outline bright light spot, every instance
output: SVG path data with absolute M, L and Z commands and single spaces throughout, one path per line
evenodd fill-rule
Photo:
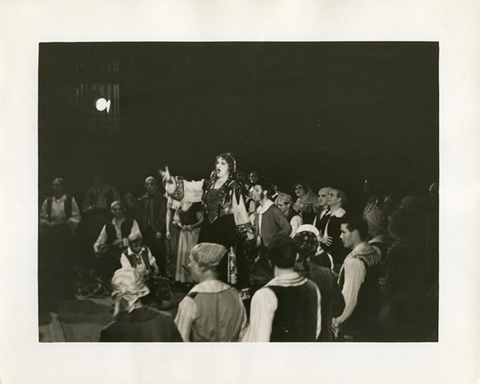
M 106 109 L 108 114 L 110 107 L 110 100 L 107 101 L 105 98 L 99 98 L 96 103 L 96 107 L 98 111 L 103 111 Z

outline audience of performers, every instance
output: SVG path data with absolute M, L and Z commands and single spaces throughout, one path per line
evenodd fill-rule
M 64 179 L 56 178 L 52 184 L 53 196 L 40 200 L 39 221 L 39 302 L 42 309 L 43 298 L 60 296 L 64 289 L 57 282 L 74 278 L 72 271 L 79 259 L 73 257 L 86 246 L 95 257 L 90 273 L 111 292 L 114 302 L 114 321 L 101 332 L 101 341 L 207 341 L 214 342 L 249 341 L 279 342 L 286 341 L 435 341 L 438 336 L 438 183 L 433 183 L 423 195 L 402 194 L 393 188 L 381 190 L 369 181 L 363 185 L 367 198 L 361 206 L 361 193 L 352 195 L 357 205 L 350 203 L 347 214 L 347 194 L 337 186 L 321 187 L 317 197 L 306 183 L 294 183 L 297 200 L 294 205 L 292 195 L 271 187 L 266 177 L 255 171 L 238 175 L 236 160 L 230 152 L 215 157 L 214 172 L 202 181 L 191 181 L 172 176 L 167 168 L 161 171 L 164 192 L 155 178 L 150 176 L 144 182 L 146 193 L 138 199 L 130 192 L 120 201 L 116 188 L 107 183 L 102 175 L 95 175 L 80 210 L 74 197 L 67 194 Z M 171 304 L 171 285 L 182 298 L 175 320 L 168 313 L 157 310 Z M 85 234 L 82 238 L 76 229 L 80 222 Z

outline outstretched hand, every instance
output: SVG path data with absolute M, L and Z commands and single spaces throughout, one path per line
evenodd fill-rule
M 168 165 L 167 167 L 166 165 L 165 170 L 161 169 L 159 169 L 159 172 L 162 178 L 163 182 L 169 182 L 171 180 L 171 176 Z

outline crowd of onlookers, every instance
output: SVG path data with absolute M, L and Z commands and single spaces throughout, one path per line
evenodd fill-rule
M 63 178 L 56 178 L 52 184 L 53 195 L 41 202 L 39 232 L 39 300 L 60 294 L 63 286 L 57 283 L 79 272 L 95 278 L 101 291 L 93 291 L 89 294 L 111 294 L 115 302 L 113 322 L 102 331 L 101 341 L 367 341 L 435 341 L 438 335 L 438 183 L 433 183 L 423 196 L 404 195 L 384 190 L 367 179 L 363 187 L 365 200 L 361 210 L 348 210 L 348 195 L 335 185 L 327 185 L 314 192 L 305 182 L 294 183 L 295 197 L 285 192 L 256 172 L 237 172 L 234 155 L 227 153 L 217 156 L 213 173 L 202 181 L 188 181 L 163 169 L 158 178 L 151 176 L 145 179 L 145 194 L 137 198 L 130 192 L 121 197 L 115 187 L 107 183 L 102 175 L 95 175 L 80 205 L 67 192 Z M 187 293 L 179 305 L 175 319 L 161 309 L 171 306 L 171 289 L 180 289 Z M 78 227 L 82 221 L 82 235 L 78 236 Z

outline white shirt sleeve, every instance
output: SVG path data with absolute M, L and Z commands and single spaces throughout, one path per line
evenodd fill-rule
M 243 318 L 241 326 L 241 328 L 239 336 L 239 341 L 243 341 L 242 340 L 247 330 L 247 325 L 248 321 L 246 312 L 245 307 L 242 300 L 239 295 L 239 301 L 243 310 Z
M 146 247 L 148 251 L 148 256 L 149 262 L 154 271 L 158 271 L 158 267 L 156 261 L 156 260 L 152 254 L 149 248 L 147 247 Z
M 242 341 L 247 342 L 269 342 L 271 334 L 273 320 L 275 312 L 278 306 L 278 302 L 276 296 L 273 291 L 268 288 L 263 288 L 256 292 L 252 299 L 251 306 L 250 325 L 246 332 L 245 336 Z
M 293 239 L 296 234 L 298 229 L 302 224 L 302 219 L 298 214 L 291 219 L 290 224 L 292 228 L 292 230 L 290 236 Z
M 94 250 L 96 254 L 98 253 L 99 249 L 100 246 L 105 244 L 107 240 L 106 227 L 105 225 L 104 225 L 97 240 L 94 245 Z
M 364 281 L 366 276 L 366 269 L 364 264 L 361 260 L 354 258 L 346 260 L 344 264 L 345 282 L 342 291 L 345 301 L 345 308 L 342 314 L 333 320 L 333 324 L 337 326 L 339 325 L 349 318 L 355 309 L 358 301 L 358 295 L 361 285 Z
M 317 293 L 317 323 L 316 334 L 316 338 L 318 338 L 321 332 L 322 323 L 321 314 L 321 295 L 319 290 L 316 284 L 314 283 Z
M 134 236 L 135 235 L 139 235 L 137 236 L 142 237 L 139 227 L 139 226 L 136 220 L 133 220 L 133 223 L 130 234 L 133 238 Z
M 81 220 L 81 216 L 80 211 L 75 199 L 72 196 L 72 210 L 71 214 L 72 214 L 68 221 L 68 225 L 73 233 L 76 229 Z
M 79 208 L 75 199 L 73 197 L 72 200 L 72 216 L 70 217 L 70 221 L 72 221 L 78 224 L 81 220 L 81 216 Z
M 187 296 L 180 303 L 177 315 L 174 321 L 181 336 L 184 342 L 190 342 L 190 335 L 193 322 L 196 316 L 196 305 L 193 299 Z
M 122 268 L 131 268 L 131 266 L 130 262 L 126 256 L 122 253 L 120 260 Z

